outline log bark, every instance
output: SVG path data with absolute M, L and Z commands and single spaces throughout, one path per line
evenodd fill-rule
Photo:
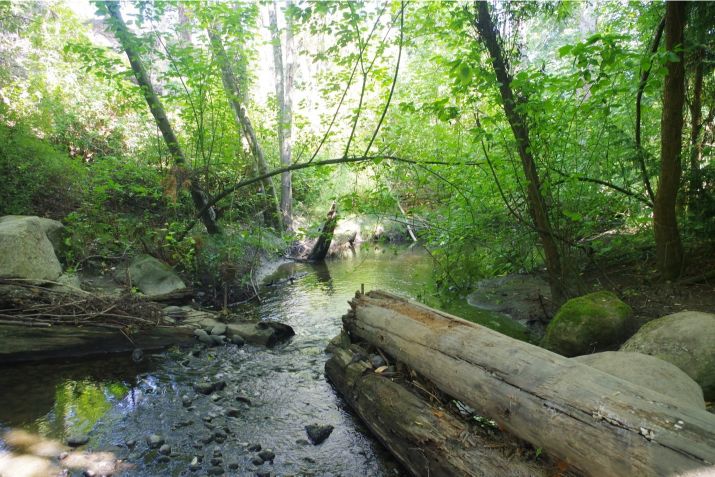
M 170 153 L 177 169 L 183 169 L 187 166 L 186 159 L 164 109 L 163 105 L 155 91 L 148 74 L 141 60 L 137 46 L 137 39 L 128 29 L 122 17 L 118 1 L 107 1 L 106 6 L 110 19 L 109 24 L 126 54 L 135 77 Z M 219 234 L 220 230 L 213 207 L 209 205 L 207 196 L 200 186 L 194 172 L 188 171 L 190 182 L 189 188 L 194 205 L 200 216 L 209 234 Z
M 483 327 L 403 298 L 382 292 L 374 291 L 366 295 L 358 294 L 351 304 L 353 310 L 343 317 L 344 326 L 353 339 L 360 338 L 380 348 L 433 382 L 442 391 L 462 401 L 496 422 L 503 429 L 591 476 L 673 476 L 677 475 L 700 476 L 711 475 L 715 470 L 715 416 L 703 410 L 682 407 L 673 399 L 560 356 L 536 346 L 515 340 Z
M 550 476 L 546 465 L 515 454 L 515 444 L 505 442 L 497 437 L 488 438 L 485 433 L 411 391 L 405 386 L 374 371 L 369 363 L 360 359 L 350 349 L 332 348 L 332 356 L 325 365 L 326 376 L 373 433 L 413 475 L 422 477 L 461 476 L 481 477 L 502 476 Z
M 328 253 L 332 241 L 335 228 L 337 224 L 338 217 L 337 212 L 337 206 L 334 201 L 327 215 L 325 223 L 321 229 L 319 237 L 308 256 L 306 260 L 313 261 L 320 261 L 324 260 Z

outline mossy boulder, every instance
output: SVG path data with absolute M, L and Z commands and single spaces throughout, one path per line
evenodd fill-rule
M 682 370 L 701 386 L 706 401 L 715 401 L 715 314 L 692 311 L 684 311 L 656 319 L 642 326 L 622 347 L 621 351 L 631 351 L 651 355 L 673 364 Z
M 48 233 L 52 233 L 62 228 L 62 224 L 58 222 L 33 216 L 5 216 L 0 219 L 0 277 L 12 277 L 44 281 L 54 281 L 61 275 L 62 271 L 61 265 L 57 258 L 52 244 L 48 237 Z
M 186 285 L 170 266 L 149 255 L 140 255 L 132 260 L 128 268 L 128 273 L 132 286 L 136 287 L 145 295 L 151 297 L 171 293 L 186 288 Z
M 624 341 L 632 327 L 633 321 L 631 308 L 620 300 L 615 294 L 607 291 L 600 291 L 569 300 L 560 308 L 553 320 L 549 323 L 542 345 L 546 348 L 568 357 L 586 354 L 615 347 Z

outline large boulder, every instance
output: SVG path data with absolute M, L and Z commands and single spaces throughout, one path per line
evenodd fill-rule
M 247 343 L 269 347 L 285 342 L 295 335 L 294 330 L 288 325 L 282 323 L 271 321 L 262 321 L 258 322 L 243 322 L 228 324 L 226 333 L 231 339 L 238 335 Z
M 63 227 L 60 223 L 49 219 L 43 219 L 32 216 L 5 216 L 0 219 L 0 276 L 22 278 L 26 279 L 54 281 L 62 274 L 62 267 L 55 254 L 54 248 L 48 237 L 48 233 L 52 234 Z
M 155 296 L 162 295 L 187 288 L 185 284 L 179 276 L 174 272 L 170 266 L 149 255 L 141 255 L 134 258 L 131 262 L 128 269 L 129 278 L 132 286 L 137 288 L 145 295 L 150 297 Z
M 698 384 L 679 368 L 670 363 L 652 356 L 634 352 L 611 351 L 576 357 L 572 359 L 622 379 L 655 391 L 672 398 L 682 406 L 705 409 L 705 405 L 702 390 Z
M 612 292 L 600 291 L 569 300 L 561 307 L 552 321 L 548 325 L 543 343 L 544 347 L 556 352 L 565 356 L 577 356 L 614 347 L 622 343 L 626 338 L 633 325 L 632 311 L 630 307 L 624 303 Z
M 682 370 L 701 386 L 706 401 L 715 401 L 715 314 L 692 311 L 683 311 L 654 320 L 646 324 L 622 346 L 621 350 L 638 352 L 654 356 L 671 363 Z

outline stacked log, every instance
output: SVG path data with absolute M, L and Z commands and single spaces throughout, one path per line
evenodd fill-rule
M 351 303 L 351 310 L 342 320 L 352 342 L 362 341 L 377 348 L 431 381 L 439 390 L 465 403 L 512 435 L 529 443 L 588 476 L 628 476 L 637 475 L 672 476 L 680 475 L 702 476 L 715 474 L 715 416 L 703 410 L 685 407 L 668 397 L 529 344 L 512 339 L 489 329 L 392 294 L 375 291 L 366 294 L 358 293 Z M 329 361 L 326 370 L 333 383 L 339 383 L 350 369 L 340 372 L 339 364 L 346 359 L 338 353 Z M 391 443 L 400 438 L 375 431 L 403 463 L 413 461 L 415 456 Z M 352 395 L 366 394 L 370 381 L 363 379 L 353 384 Z M 346 397 L 362 417 L 366 414 L 353 397 Z M 454 454 L 454 450 L 438 450 L 443 460 Z M 479 475 L 457 470 L 442 475 Z M 426 474 L 407 466 L 416 476 Z M 338 390 L 351 388 L 338 384 Z

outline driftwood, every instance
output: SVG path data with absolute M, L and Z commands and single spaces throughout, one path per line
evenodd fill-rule
M 555 475 L 554 469 L 543 459 L 535 460 L 535 452 L 526 450 L 518 443 L 507 439 L 500 433 L 481 429 L 474 421 L 470 423 L 452 414 L 440 404 L 409 390 L 410 383 L 397 381 L 387 377 L 388 373 L 379 373 L 365 360 L 360 358 L 366 356 L 352 345 L 349 349 L 335 347 L 331 348 L 332 354 L 325 367 L 327 377 L 349 404 L 379 439 L 413 475 L 428 477 L 456 476 L 485 477 L 497 476 L 506 477 L 517 477 Z
M 674 476 L 678 475 L 705 476 L 715 474 L 715 416 L 703 410 L 683 407 L 671 398 L 529 344 L 515 340 L 483 327 L 403 298 L 382 292 L 374 291 L 368 294 L 358 294 L 351 302 L 352 310 L 343 317 L 344 326 L 353 340 L 362 339 L 374 345 L 427 378 L 444 392 L 465 403 L 496 422 L 499 427 L 587 474 L 595 476 Z
M 320 231 L 320 234 L 317 240 L 307 258 L 308 261 L 320 261 L 324 260 L 328 253 L 333 237 L 334 232 L 338 219 L 336 202 L 333 202 L 331 207 L 326 217 L 326 221 Z

